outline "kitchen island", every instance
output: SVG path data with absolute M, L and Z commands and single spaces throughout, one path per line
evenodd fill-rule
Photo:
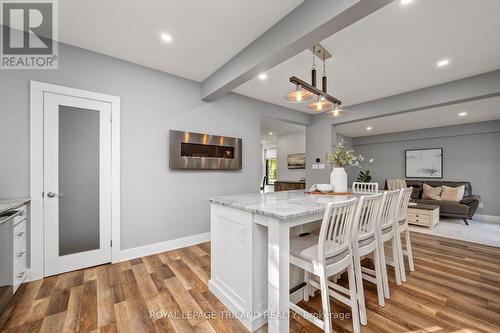
M 295 268 L 290 269 L 289 259 L 291 230 L 322 219 L 326 206 L 330 202 L 339 202 L 348 200 L 357 195 L 338 195 L 332 196 L 307 194 L 302 191 L 289 191 L 263 194 L 239 195 L 210 198 L 211 206 L 211 278 L 209 282 L 209 288 L 226 306 L 231 311 L 236 314 L 242 323 L 252 332 L 268 322 L 268 333 L 289 333 L 289 300 L 298 301 L 302 293 L 297 293 L 290 298 L 290 291 L 304 280 L 301 271 Z

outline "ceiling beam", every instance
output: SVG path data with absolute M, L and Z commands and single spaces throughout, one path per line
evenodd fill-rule
M 395 0 L 306 0 L 264 33 L 202 82 L 202 100 L 211 101 L 222 96 L 255 77 L 261 72 L 265 72 L 288 59 L 298 54 L 304 50 L 362 19 Z
M 345 113 L 340 117 L 333 117 L 323 114 L 313 116 L 313 122 L 326 122 L 332 125 L 338 125 L 371 119 L 446 106 L 493 97 L 500 96 L 500 70 L 494 71 L 466 78 L 440 84 L 392 96 L 347 107 L 344 109 Z

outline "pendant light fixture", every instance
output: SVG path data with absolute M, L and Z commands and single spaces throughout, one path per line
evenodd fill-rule
M 312 99 L 313 98 L 313 94 L 306 90 L 302 88 L 301 84 L 297 84 L 295 89 L 292 91 L 285 97 L 289 102 L 294 103 L 302 103 Z
M 338 115 L 342 114 L 343 112 L 340 108 L 342 102 L 334 97 L 329 95 L 327 91 L 326 59 L 330 58 L 331 54 L 319 44 L 317 44 L 312 47 L 313 59 L 311 74 L 311 84 L 308 83 L 294 76 L 290 77 L 289 81 L 295 84 L 296 88 L 285 97 L 289 101 L 293 103 L 299 103 L 311 100 L 315 94 L 316 96 L 314 101 L 308 105 L 309 109 L 315 112 L 324 112 L 329 111 Z M 316 87 L 316 68 L 315 59 L 317 55 L 323 61 L 322 86 L 321 90 Z
M 341 107 L 337 104 L 335 104 L 333 109 L 332 110 L 328 112 L 328 114 L 334 117 L 338 117 L 343 115 L 344 114 L 344 110 L 340 108 Z
M 302 103 L 312 99 L 314 94 L 305 89 L 303 89 L 301 84 L 297 84 L 295 90 L 293 90 L 284 98 L 286 99 L 290 102 L 295 103 Z M 313 51 L 313 59 L 311 73 L 311 78 L 312 86 L 316 88 L 316 72 L 315 55 Z
M 329 110 L 333 105 L 333 103 L 329 101 L 322 95 L 318 95 L 317 100 L 313 102 L 308 106 L 311 110 L 320 112 Z M 323 56 L 323 63 L 322 84 L 322 90 L 325 94 L 327 91 L 327 80 L 326 71 L 325 56 Z

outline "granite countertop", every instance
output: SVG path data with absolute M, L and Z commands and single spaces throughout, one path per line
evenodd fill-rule
M 31 198 L 24 197 L 26 198 L 1 198 L 0 201 L 0 214 L 4 213 L 5 212 L 19 207 L 29 202 Z
M 305 194 L 303 189 L 298 191 L 293 191 L 275 192 L 263 194 L 253 194 L 213 197 L 208 200 L 213 203 L 262 215 L 282 220 L 289 220 L 295 218 L 324 212 L 329 202 L 341 202 L 360 195 L 341 195 L 335 196 Z

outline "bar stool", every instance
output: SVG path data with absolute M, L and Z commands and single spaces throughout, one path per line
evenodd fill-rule
M 353 332 L 361 333 L 359 318 L 357 296 L 351 246 L 352 236 L 352 227 L 358 201 L 356 197 L 344 202 L 328 204 L 323 218 L 319 235 L 311 234 L 301 237 L 292 237 L 291 244 L 290 263 L 305 270 L 305 277 L 304 298 L 306 303 L 312 295 L 312 287 L 318 288 L 321 293 L 323 316 L 323 320 L 304 310 L 292 302 L 289 303 L 289 308 L 323 330 L 327 333 L 332 333 L 332 322 L 330 312 L 330 296 L 350 307 L 352 312 Z M 349 289 L 327 280 L 332 276 L 347 270 L 349 283 Z M 310 276 L 312 275 L 319 277 L 319 283 Z
M 414 266 L 411 243 L 410 237 L 409 226 L 407 220 L 408 206 L 411 196 L 413 189 L 412 187 L 408 188 L 404 188 L 400 190 L 400 196 L 398 206 L 396 210 L 396 218 L 394 222 L 394 226 L 396 235 L 397 245 L 399 257 L 399 267 L 401 275 L 401 280 L 406 283 L 406 277 L 404 256 L 407 256 L 409 264 L 409 271 L 415 271 Z M 401 236 L 402 233 L 404 233 L 406 242 L 406 250 L 403 250 Z
M 357 287 L 358 302 L 361 325 L 367 325 L 367 319 L 363 283 L 363 279 L 376 284 L 379 305 L 383 307 L 385 304 L 382 273 L 379 250 L 376 235 L 376 230 L 379 213 L 379 209 L 384 194 L 380 193 L 375 195 L 362 196 L 359 200 L 358 206 L 354 220 L 352 248 Z M 372 255 L 374 266 L 374 270 L 369 269 L 361 266 L 361 259 Z
M 394 230 L 394 223 L 396 216 L 396 209 L 398 205 L 400 190 L 396 190 L 392 191 L 384 191 L 382 201 L 379 211 L 378 221 L 376 229 L 376 236 L 378 245 L 383 282 L 385 299 L 389 299 L 390 295 L 387 270 L 386 264 L 385 249 L 384 247 L 385 243 L 390 241 L 392 246 L 392 262 L 395 267 L 395 274 L 396 284 L 401 285 L 401 277 L 399 265 L 399 255 L 397 242 Z
M 369 183 L 357 182 L 353 182 L 352 187 L 353 192 L 358 193 L 378 193 L 378 183 Z

